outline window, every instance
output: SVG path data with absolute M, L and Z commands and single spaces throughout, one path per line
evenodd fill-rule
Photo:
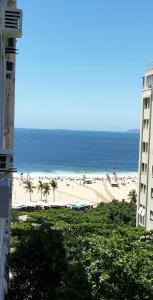
M 150 105 L 150 98 L 148 97 L 146 98 L 144 98 L 143 101 L 144 105 L 144 109 L 149 109 Z
M 148 150 L 148 143 L 146 142 L 142 142 L 142 152 L 146 152 L 147 154 Z
M 144 225 L 145 219 L 145 206 L 140 205 L 138 212 L 139 218 L 139 223 L 142 225 Z
M 141 214 L 143 208 L 141 204 L 138 211 L 138 214 Z
M 6 74 L 6 79 L 11 79 L 12 78 L 12 74 Z
M 145 195 L 146 191 L 146 185 L 145 185 L 141 183 L 141 193 L 144 193 Z
M 143 122 L 143 129 L 146 129 L 146 119 L 144 119 Z
M 142 172 L 146 174 L 147 172 L 147 164 L 146 163 L 142 163 L 141 166 L 141 168 Z
M 145 77 L 142 77 L 142 84 L 144 90 L 145 84 Z
M 151 198 L 153 198 L 153 188 L 151 188 Z
M 144 119 L 143 122 L 143 129 L 148 129 L 149 125 L 149 119 Z
M 6 167 L 6 156 L 2 155 L 0 155 L 0 169 L 5 169 Z
M 11 157 L 9 159 L 12 164 L 13 161 L 13 156 L 9 156 Z
M 6 67 L 7 71 L 13 71 L 14 65 L 12 62 L 7 61 L 6 63 Z
M 150 212 L 150 221 L 153 221 L 153 211 L 151 209 Z
M 151 87 L 153 84 L 153 75 L 149 75 L 148 77 L 147 75 L 146 82 L 147 87 Z
M 10 48 L 14 48 L 14 41 L 16 41 L 12 38 L 8 38 L 8 47 Z

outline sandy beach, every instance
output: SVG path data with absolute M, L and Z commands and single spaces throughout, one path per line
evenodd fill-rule
M 52 204 L 61 205 L 67 205 L 77 203 L 90 204 L 94 206 L 101 202 L 109 202 L 113 200 L 111 199 L 116 199 L 120 200 L 124 199 L 128 202 L 128 195 L 131 190 L 135 189 L 137 193 L 138 182 L 137 177 L 138 176 L 125 174 L 115 176 L 113 175 L 96 175 L 96 174 L 88 176 L 83 175 L 59 176 L 50 176 L 47 174 L 26 174 L 26 173 L 22 175 L 18 174 L 14 175 L 13 184 L 13 199 L 12 203 L 13 207 L 20 205 L 54 205 Z M 38 191 L 38 182 L 40 179 L 43 183 L 52 181 L 50 180 L 54 178 L 57 182 L 57 188 L 55 192 L 55 202 L 54 200 L 52 187 L 46 201 L 46 196 L 43 196 L 41 201 L 41 195 Z M 32 196 L 30 201 L 29 193 L 26 192 L 25 187 L 25 183 L 27 179 L 31 181 L 35 187 L 33 190 Z

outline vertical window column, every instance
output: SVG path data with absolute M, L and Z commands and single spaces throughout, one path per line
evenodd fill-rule
M 140 225 L 144 225 L 145 223 L 145 206 L 140 205 L 138 212 L 139 219 L 139 223 Z

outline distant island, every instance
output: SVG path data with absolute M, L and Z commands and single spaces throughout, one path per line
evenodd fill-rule
M 127 132 L 132 133 L 140 133 L 140 130 L 136 129 L 130 129 L 132 130 L 127 130 Z

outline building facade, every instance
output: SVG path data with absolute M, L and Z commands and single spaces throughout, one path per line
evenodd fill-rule
M 148 230 L 153 229 L 153 68 L 149 68 L 146 72 L 143 78 L 142 99 L 142 105 L 141 112 L 142 110 L 141 121 L 140 143 L 139 158 L 139 188 L 138 192 L 137 213 L 137 225 L 143 226 Z
M 14 135 L 14 114 L 15 92 L 15 80 L 16 48 L 16 38 L 21 37 L 22 31 L 22 11 L 16 8 L 16 0 L 0 0 L 0 299 L 3 300 L 8 288 L 9 280 L 9 274 L 7 262 L 10 246 L 10 231 L 12 188 L 13 161 Z

